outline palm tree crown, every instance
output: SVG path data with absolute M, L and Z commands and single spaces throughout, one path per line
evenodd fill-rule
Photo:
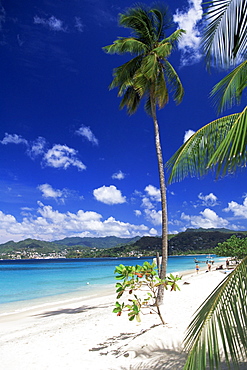
M 107 53 L 114 54 L 114 53 L 121 54 L 129 53 L 136 56 L 121 66 L 115 69 L 113 74 L 114 78 L 110 86 L 112 88 L 118 87 L 118 96 L 123 97 L 119 108 L 126 107 L 129 114 L 134 113 L 137 109 L 142 98 L 146 97 L 145 111 L 152 116 L 151 103 L 152 99 L 159 108 L 163 108 L 167 103 L 169 98 L 168 91 L 168 87 L 174 94 L 174 99 L 177 103 L 181 102 L 184 92 L 181 82 L 176 72 L 167 59 L 171 53 L 174 46 L 184 32 L 183 30 L 177 30 L 170 36 L 165 38 L 165 30 L 171 26 L 171 21 L 166 8 L 152 9 L 148 9 L 143 6 L 128 9 L 125 14 L 120 14 L 119 24 L 124 27 L 132 30 L 133 36 L 118 38 L 113 44 L 103 48 Z

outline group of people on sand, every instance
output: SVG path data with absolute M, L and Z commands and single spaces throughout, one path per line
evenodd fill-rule
M 197 274 L 199 273 L 199 270 L 200 268 L 198 264 L 195 265 L 197 266 L 195 266 Z M 206 272 L 212 271 L 211 270 L 211 265 L 212 264 L 208 263 L 208 270 Z
M 198 274 L 200 269 L 199 264 L 196 264 L 195 269 L 196 269 L 196 273 Z M 212 271 L 211 270 L 211 266 L 212 267 L 210 263 L 207 261 L 208 268 L 209 269 L 205 271 L 208 272 Z M 223 269 L 223 265 L 219 265 L 221 266 L 216 267 L 216 270 L 221 270 Z M 229 261 L 227 258 L 226 263 L 226 268 L 229 267 Z

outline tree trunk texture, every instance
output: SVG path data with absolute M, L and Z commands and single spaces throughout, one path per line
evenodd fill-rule
M 168 237 L 167 218 L 167 204 L 166 191 L 165 178 L 162 152 L 160 138 L 158 121 L 157 121 L 155 104 L 153 102 L 152 107 L 152 115 L 154 124 L 155 142 L 157 156 L 160 186 L 161 197 L 162 219 L 162 259 L 159 277 L 162 279 L 165 279 L 167 272 L 168 246 L 168 240 L 167 235 Z M 164 294 L 164 286 L 160 284 L 158 294 L 158 303 L 159 305 L 163 304 Z

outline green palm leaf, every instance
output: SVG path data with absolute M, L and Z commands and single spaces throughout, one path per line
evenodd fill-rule
M 185 365 L 184 370 L 205 370 L 208 363 L 210 369 L 218 369 L 221 361 L 225 361 L 235 367 L 240 360 L 246 361 L 247 351 L 247 256 L 218 286 L 211 294 L 197 311 L 195 316 L 188 328 L 186 337 L 184 342 L 185 346 L 185 350 L 189 351 L 189 355 Z
M 200 129 L 184 143 L 166 164 L 166 166 L 170 172 L 169 183 L 181 180 L 188 176 L 202 176 L 208 173 L 209 169 L 213 168 L 217 166 L 217 176 L 234 172 L 237 168 L 246 164 L 247 126 L 247 106 L 242 112 L 220 118 L 204 126 Z
M 247 24 L 246 20 L 247 16 L 247 4 L 246 0 L 215 0 L 208 3 L 206 18 L 209 22 L 206 28 L 203 40 L 203 46 L 208 64 L 219 65 L 227 67 L 242 60 L 246 56 L 247 36 Z
M 103 50 L 110 54 L 123 54 L 127 53 L 136 54 L 138 55 L 147 52 L 147 46 L 139 40 L 138 40 L 134 38 L 117 38 L 119 39 L 115 40 L 113 44 L 103 47 Z
M 247 85 L 247 61 L 244 61 L 230 73 L 217 84 L 214 87 L 210 95 L 214 97 L 215 105 L 218 106 L 218 111 L 220 112 L 227 108 L 231 108 L 234 104 L 239 103 L 243 92 Z

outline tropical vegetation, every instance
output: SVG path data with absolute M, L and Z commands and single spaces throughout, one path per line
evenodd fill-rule
M 153 118 L 156 152 L 157 156 L 160 186 L 162 211 L 162 266 L 160 274 L 161 279 L 165 278 L 166 274 L 167 258 L 167 236 L 168 232 L 167 227 L 167 212 L 166 185 L 164 171 L 163 160 L 157 116 L 157 107 L 162 108 L 168 103 L 170 91 L 176 103 L 181 103 L 184 93 L 184 89 L 177 73 L 168 60 L 175 46 L 185 31 L 181 29 L 174 31 L 170 36 L 166 36 L 166 30 L 172 26 L 171 18 L 166 7 L 155 5 L 150 7 L 141 4 L 131 8 L 119 16 L 119 25 L 132 31 L 130 37 L 120 37 L 111 44 L 102 49 L 109 54 L 132 54 L 134 57 L 122 65 L 114 69 L 113 74 L 113 79 L 109 89 L 118 88 L 118 96 L 122 98 L 120 105 L 121 109 L 126 107 L 128 115 L 136 112 L 142 99 L 145 99 L 145 112 Z M 164 290 L 160 289 L 159 300 L 163 301 L 163 294 Z
M 247 238 L 239 238 L 235 235 L 232 235 L 231 237 L 224 242 L 223 243 L 219 243 L 215 249 L 215 253 L 219 256 L 228 257 L 232 257 L 237 261 L 241 260 L 247 256 Z
M 141 314 L 147 313 L 154 313 L 158 315 L 163 325 L 165 325 L 165 322 L 161 312 L 158 297 L 158 288 L 162 285 L 167 290 L 169 287 L 171 291 L 181 290 L 180 289 L 176 282 L 182 278 L 171 274 L 164 279 L 159 279 L 158 274 L 157 267 L 155 263 L 144 262 L 143 265 L 129 266 L 121 264 L 115 268 L 116 279 L 119 281 L 116 284 L 116 291 L 118 301 L 126 292 L 128 298 L 127 303 L 116 301 L 113 311 L 115 313 L 120 317 L 124 311 L 127 311 L 129 320 L 132 321 L 135 319 L 139 322 L 141 321 Z M 124 282 L 120 282 L 121 279 Z
M 184 370 L 203 370 L 207 368 L 218 369 L 222 361 L 227 363 L 229 368 L 236 367 L 243 361 L 246 365 L 247 355 L 247 256 L 242 261 L 223 281 L 206 300 L 197 312 L 195 317 L 189 327 L 185 341 L 185 349 L 190 352 Z M 207 3 L 206 20 L 206 26 L 203 41 L 203 46 L 208 66 L 213 66 L 232 69 L 228 75 L 214 87 L 211 94 L 214 98 L 219 112 L 239 102 L 247 85 L 247 64 L 246 60 L 247 32 L 247 0 L 217 0 Z M 216 170 L 217 177 L 233 173 L 238 169 L 246 166 L 247 124 L 247 109 L 246 105 L 242 112 L 222 117 L 206 125 L 196 132 L 174 155 L 168 163 L 171 173 L 169 181 L 180 180 L 189 175 L 204 175 L 211 169 Z
M 207 25 L 203 40 L 203 46 L 208 66 L 215 66 L 221 68 L 228 68 L 232 69 L 229 74 L 218 83 L 213 89 L 211 93 L 219 113 L 225 109 L 230 108 L 236 103 L 240 103 L 244 90 L 247 86 L 247 62 L 246 58 L 247 34 L 247 5 L 246 0 L 218 0 L 208 2 L 208 9 L 206 16 Z M 214 121 L 209 123 L 201 128 L 184 143 L 166 164 L 170 172 L 169 182 L 179 181 L 183 179 L 187 176 L 201 176 L 207 174 L 209 170 L 216 170 L 217 177 L 231 174 L 237 170 L 246 166 L 247 126 L 247 106 L 240 112 L 219 118 Z

